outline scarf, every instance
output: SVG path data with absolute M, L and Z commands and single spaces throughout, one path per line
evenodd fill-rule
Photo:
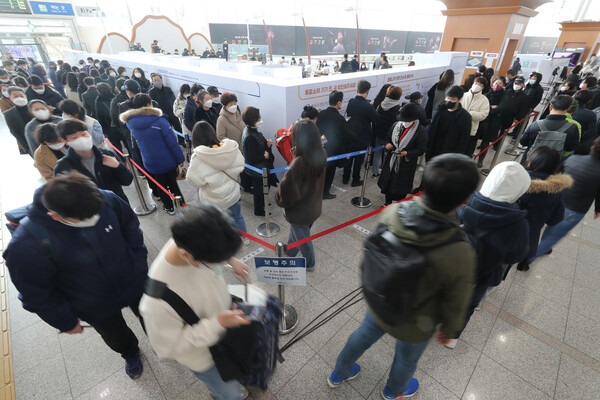
M 399 100 L 395 100 L 388 97 L 385 97 L 380 106 L 384 111 L 387 111 L 393 107 L 397 105 L 399 105 L 400 101 Z
M 417 119 L 411 123 L 400 121 L 394 126 L 392 134 L 392 144 L 396 147 L 390 159 L 390 171 L 397 173 L 399 172 L 400 162 L 401 161 L 399 155 L 413 138 L 419 125 L 419 121 Z

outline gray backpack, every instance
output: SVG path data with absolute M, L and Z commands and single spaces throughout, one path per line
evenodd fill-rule
M 533 145 L 529 149 L 530 153 L 534 149 L 541 146 L 547 146 L 556 150 L 562 154 L 564 150 L 564 147 L 567 135 L 566 132 L 570 127 L 571 123 L 566 121 L 563 126 L 556 130 L 548 130 L 546 124 L 545 120 L 541 120 L 536 122 L 540 130 L 535 139 Z

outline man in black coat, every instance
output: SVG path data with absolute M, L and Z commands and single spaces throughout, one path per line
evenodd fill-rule
M 87 88 L 85 92 L 81 96 L 83 101 L 83 105 L 86 111 L 86 114 L 90 116 L 95 119 L 98 119 L 95 102 L 98 96 L 99 96 L 94 78 L 90 77 L 86 77 L 83 81 Z
M 156 101 L 156 102 L 164 114 L 168 115 L 169 122 L 177 132 L 181 132 L 181 125 L 178 118 L 175 115 L 173 111 L 173 105 L 175 101 L 175 96 L 172 90 L 167 86 L 165 86 L 161 74 L 153 74 L 152 81 L 153 85 L 148 93 L 152 100 Z
M 572 113 L 572 119 L 580 123 L 582 132 L 581 133 L 580 143 L 575 150 L 575 154 L 579 154 L 584 155 L 589 154 L 590 147 L 597 136 L 596 128 L 597 122 L 596 114 L 592 111 L 586 108 L 587 104 L 592 100 L 592 92 L 589 90 L 579 90 L 573 97 L 578 103 L 578 107 L 576 111 Z
M 330 157 L 346 153 L 349 149 L 351 134 L 348 128 L 347 121 L 339 112 L 343 104 L 343 92 L 334 89 L 329 96 L 329 107 L 319 113 L 316 124 L 319 129 L 321 134 L 325 136 L 327 141 L 324 146 L 326 150 L 328 157 Z M 335 175 L 336 169 L 344 165 L 344 160 L 328 161 L 325 177 L 323 195 L 323 199 L 333 199 L 337 196 L 329 192 Z
M 532 72 L 530 76 L 524 91 L 528 99 L 528 106 L 529 110 L 535 109 L 540 102 L 543 96 L 544 91 L 540 83 L 542 79 L 542 74 L 536 72 Z
M 59 93 L 50 87 L 44 84 L 44 83 L 40 77 L 36 75 L 31 75 L 28 80 L 30 85 L 26 92 L 27 99 L 32 100 L 36 99 L 45 101 L 51 108 L 50 109 L 54 115 L 61 116 L 62 112 L 58 108 L 58 104 L 64 99 Z
M 92 179 L 100 189 L 110 190 L 126 202 L 130 203 L 122 188 L 131 184 L 134 176 L 125 165 L 116 158 L 112 152 L 94 146 L 86 125 L 81 121 L 72 119 L 62 121 L 56 125 L 56 134 L 66 142 L 69 148 L 66 156 L 59 160 L 54 169 L 54 177 L 67 171 L 74 170 Z
M 30 151 L 25 135 L 25 126 L 32 118 L 28 111 L 27 103 L 27 98 L 23 89 L 16 86 L 12 86 L 8 88 L 8 96 L 10 100 L 15 106 L 3 113 L 5 120 L 10 132 L 15 138 L 26 153 L 32 155 L 34 151 Z
M 356 151 L 363 150 L 369 147 L 372 139 L 372 124 L 379 122 L 379 115 L 373 105 L 367 99 L 371 86 L 370 82 L 364 80 L 360 80 L 357 85 L 357 96 L 349 101 L 346 113 L 349 118 L 348 125 L 353 134 L 354 138 L 352 145 L 352 150 Z M 360 186 L 364 183 L 360 178 L 360 170 L 365 157 L 364 154 L 352 157 L 347 161 L 344 168 L 343 183 L 347 184 L 352 173 L 352 187 Z
M 505 90 L 512 90 L 512 86 L 514 82 L 517 77 L 517 73 L 514 69 L 510 68 L 512 69 L 508 69 L 506 73 L 506 79 Z
M 339 70 L 340 73 L 348 73 L 352 72 L 352 66 L 350 62 L 348 60 L 348 54 L 344 54 L 343 59 L 344 57 L 344 61 L 341 64 Z
M 352 60 L 350 62 L 352 68 L 352 72 L 358 72 L 360 68 L 360 66 L 358 60 L 358 55 L 354 55 Z
M 438 155 L 448 153 L 457 153 L 469 155 L 468 148 L 470 137 L 472 119 L 470 114 L 461 105 L 460 100 L 462 99 L 464 92 L 460 86 L 455 85 L 449 88 L 446 92 L 445 102 L 441 104 L 432 122 L 429 132 L 428 150 L 425 159 L 429 160 Z
M 525 80 L 520 76 L 514 80 L 511 90 L 505 89 L 506 92 L 499 107 L 502 123 L 502 129 L 506 129 L 515 123 L 522 120 L 529 113 L 529 100 L 524 92 Z M 512 130 L 509 136 L 515 137 L 519 130 L 519 125 Z
M 598 79 L 593 76 L 589 76 L 584 79 L 583 83 L 586 90 L 590 91 L 591 95 L 591 101 L 586 105 L 586 109 L 593 110 L 596 108 L 600 107 L 600 88 L 598 85 Z

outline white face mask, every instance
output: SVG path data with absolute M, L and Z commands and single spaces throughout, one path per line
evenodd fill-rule
M 85 228 L 92 227 L 96 225 L 100 218 L 100 214 L 97 214 L 87 219 L 82 220 L 76 223 L 64 220 L 59 221 L 68 226 L 74 227 L 77 228 Z
M 263 123 L 262 119 L 260 120 L 255 124 L 256 128 L 260 127 Z
M 586 83 L 582 82 L 579 87 L 581 89 L 586 85 L 584 84 Z
M 566 91 L 567 87 L 566 89 L 566 86 L 561 86 L 559 90 L 559 91 L 563 92 Z
M 134 75 L 135 77 L 140 78 L 142 77 L 141 73 L 137 72 L 135 72 Z
M 70 117 L 68 114 L 64 113 L 62 113 L 62 118 L 63 120 L 67 120 L 71 118 Z
M 482 87 L 476 84 L 474 84 L 471 89 L 472 92 L 474 93 L 478 93 L 482 91 Z
M 537 82 L 537 79 L 531 78 L 529 80 L 529 84 L 533 85 L 534 84 Z
M 27 99 L 23 97 L 18 97 L 11 101 L 17 106 L 20 107 L 26 106 L 27 104 Z
M 41 120 L 46 120 L 49 118 L 50 114 L 49 110 L 38 110 L 33 112 L 32 111 L 33 116 L 38 119 Z
M 62 149 L 65 145 L 64 141 L 59 143 L 51 144 L 47 144 L 49 145 L 47 146 L 53 150 L 58 150 Z
M 98 68 L 100 67 L 100 64 L 98 63 L 93 64 Z
M 89 136 L 82 136 L 72 141 L 68 142 L 69 147 L 70 147 L 77 151 L 87 151 L 91 149 L 92 149 L 93 145 L 92 138 Z
M 9 97 L 8 90 L 2 90 L 2 95 L 7 98 Z
M 233 106 L 228 107 L 227 110 L 229 112 L 233 114 L 237 112 L 237 105 L 233 105 Z
M 209 100 L 205 102 L 204 105 L 205 107 L 210 108 L 213 106 L 213 101 L 211 100 Z
M 220 103 L 220 101 L 218 97 L 217 98 L 213 98 L 212 101 L 213 103 L 218 104 Z
M 109 73 L 110 77 L 114 77 L 113 78 L 117 76 L 116 72 L 112 72 L 112 71 Z
M 33 89 L 36 93 L 42 95 L 40 94 L 44 94 L 45 90 L 44 88 L 40 89 Z
M 8 83 L 9 82 L 9 78 L 5 79 L 0 79 L 0 82 L 4 83 Z
M 513 89 L 514 91 L 518 91 L 522 89 L 522 86 L 513 84 Z

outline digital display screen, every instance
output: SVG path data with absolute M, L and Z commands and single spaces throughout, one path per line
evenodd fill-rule
M 28 4 L 26 0 L 0 0 L 0 13 L 21 14 L 32 14 Z
M 312 55 L 341 55 L 346 54 L 353 55 L 357 50 L 357 40 L 356 29 L 344 28 L 307 27 L 308 34 L 309 46 Z
M 29 58 L 35 58 L 35 55 L 32 46 L 26 45 L 4 45 L 5 51 L 13 56 L 14 59 Z
M 428 32 L 408 32 L 408 38 L 406 48 L 406 53 L 432 53 L 440 48 L 442 33 Z
M 240 45 L 243 44 L 248 45 L 248 27 L 244 24 L 220 24 L 210 23 L 209 28 L 211 40 L 212 43 L 222 43 L 226 40 L 228 44 Z
M 558 59 L 561 58 L 568 58 L 570 59 L 569 63 L 569 67 L 575 67 L 577 64 L 581 56 L 581 53 L 567 52 L 554 52 L 552 58 Z
M 383 52 L 388 53 L 404 53 L 408 36 L 408 31 L 402 31 L 376 30 L 368 29 L 360 29 L 361 46 L 360 50 L 362 54 L 379 54 Z
M 554 51 L 557 38 L 549 37 L 525 37 L 520 53 L 525 54 L 549 54 Z

